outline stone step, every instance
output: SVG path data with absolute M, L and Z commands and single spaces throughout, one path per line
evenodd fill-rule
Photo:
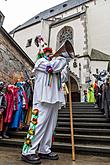
M 95 145 L 83 144 L 75 144 L 75 152 L 78 153 L 89 154 L 98 155 L 96 154 L 101 155 L 109 155 L 110 153 L 110 144 L 109 146 L 107 145 L 99 145 L 93 144 Z M 53 146 L 53 149 L 56 151 L 58 151 L 63 152 L 61 151 L 68 153 L 66 152 L 70 153 L 72 152 L 72 148 L 71 144 L 66 143 L 62 143 L 62 144 L 58 142 L 55 142 Z
M 93 122 L 95 123 L 91 122 L 73 122 L 74 127 L 77 128 L 86 128 L 84 127 L 92 128 L 90 127 L 99 128 L 110 128 L 110 123 L 107 123 L 103 122 L 99 123 Z M 70 127 L 70 122 L 57 122 L 57 126 L 60 127 Z
M 93 105 L 95 103 L 87 102 L 73 102 L 71 103 L 78 104 L 88 104 Z M 67 101 L 67 104 L 69 104 L 69 101 Z
M 75 122 L 79 121 L 77 122 L 96 122 L 100 123 L 101 122 L 108 123 L 108 120 L 105 118 L 77 118 L 73 117 L 73 121 Z M 70 122 L 70 118 L 66 118 L 60 117 L 58 118 L 58 122 Z
M 102 145 L 92 144 L 93 145 L 89 144 L 75 144 L 75 152 L 78 153 L 78 151 L 81 155 L 81 153 L 90 154 L 99 154 L 97 155 L 104 154 L 110 154 L 110 145 L 104 145 L 100 144 Z M 0 139 L 0 146 L 8 147 L 12 148 L 10 147 L 20 148 L 18 147 L 22 148 L 24 141 L 23 139 Z M 54 142 L 52 148 L 53 151 L 64 152 L 62 153 L 66 152 L 71 153 L 72 148 L 70 143 L 66 143 Z
M 98 134 L 103 135 L 109 135 L 110 137 L 110 129 L 108 128 L 109 129 L 101 128 L 74 128 L 74 133 L 76 134 L 80 134 L 78 135 L 83 134 L 92 134 L 90 135 L 95 134 L 96 136 L 96 134 L 100 135 Z M 61 133 L 70 134 L 70 128 L 68 127 L 56 127 L 56 130 L 54 130 L 58 133 Z
M 109 145 L 110 143 L 110 136 L 96 135 L 88 135 L 84 134 L 83 136 L 83 134 L 81 135 L 75 134 L 74 136 L 75 144 L 81 144 L 79 143 L 88 144 L 101 144 L 99 143 L 104 144 L 108 145 L 107 144 Z M 71 134 L 67 134 L 55 133 L 57 134 L 53 136 L 55 137 L 55 142 L 58 142 L 56 141 L 60 142 L 71 143 Z
M 85 107 L 95 107 L 95 104 L 91 103 L 85 103 L 77 102 L 79 103 L 74 102 L 73 101 L 72 106 Z M 71 105 L 68 103 L 65 105 L 68 107 Z
M 82 135 L 80 134 L 93 135 L 105 135 L 110 136 L 110 129 L 108 128 L 109 129 L 101 128 L 74 128 L 74 130 L 75 134 Z M 60 133 L 61 131 L 58 127 L 57 130 L 59 131 L 60 130 Z M 68 131 L 69 133 L 69 130 Z
M 80 114 L 74 114 L 74 116 L 72 117 L 77 118 L 104 118 L 106 117 L 102 114 L 94 114 L 96 115 L 92 114 L 88 113 L 90 114 L 81 113 L 83 114 L 78 113 Z M 65 114 L 61 113 L 63 114 L 58 114 L 58 118 L 70 118 L 70 114 L 69 113 L 67 114 L 63 113 Z
M 108 142 L 109 145 L 110 141 L 110 137 L 108 134 L 108 136 L 104 136 L 100 135 L 102 136 L 96 135 L 85 135 L 87 134 L 82 135 L 84 134 L 80 135 L 76 134 L 74 135 L 75 141 L 76 143 L 82 141 L 85 143 L 88 143 L 88 140 L 90 144 L 91 142 L 100 143 L 101 142 L 106 143 Z M 53 136 L 55 137 L 55 141 L 64 142 L 62 141 L 69 143 L 71 142 L 71 134 L 57 133 Z M 19 139 L 24 139 L 26 136 L 26 132 L 15 132 L 17 133 L 13 133 L 9 134 L 14 138 L 9 139 L 11 140 L 11 139 L 15 138 L 17 139 L 21 138 Z
M 4 146 L 5 148 L 5 146 L 12 147 L 17 147 L 15 148 L 23 146 L 24 140 L 25 139 L 19 139 L 11 138 L 9 139 L 0 139 L 0 146 Z
M 74 115 L 79 114 L 83 114 L 90 115 L 88 114 L 93 115 L 98 115 L 101 114 L 99 115 L 103 114 L 103 113 L 99 111 L 95 112 L 97 111 L 91 112 L 84 112 L 80 111 L 76 112 L 76 111 L 72 113 L 73 115 L 76 114 Z M 61 111 L 57 114 L 65 114 L 69 115 L 71 113 L 68 111 Z
M 74 134 L 76 135 L 80 135 L 78 136 L 83 135 L 92 135 L 90 136 L 95 135 L 99 135 L 104 136 L 102 135 L 109 136 L 110 136 L 110 129 L 108 128 L 109 129 L 101 128 L 74 128 Z M 16 131 L 10 131 L 9 134 L 12 138 L 15 137 L 15 138 L 19 138 L 21 139 L 26 137 L 26 131 L 20 131 L 14 132 Z M 57 134 L 61 133 L 59 134 L 64 134 L 66 136 L 68 134 L 70 134 L 70 128 L 68 127 L 56 127 L 55 133 L 56 132 Z
M 88 111 L 90 112 L 91 111 L 99 111 L 99 108 L 95 108 L 87 107 L 89 108 L 85 107 L 72 107 L 72 110 L 75 111 L 85 111 L 83 112 Z M 59 109 L 59 111 L 69 111 L 69 107 L 67 107 L 65 108 Z

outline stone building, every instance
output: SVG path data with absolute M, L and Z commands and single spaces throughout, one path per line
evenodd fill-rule
M 49 46 L 53 48 L 54 52 L 58 51 L 57 50 L 65 40 L 69 39 L 74 48 L 75 52 L 75 58 L 70 61 L 71 79 L 72 86 L 72 90 L 75 100 L 78 102 L 79 98 L 83 99 L 83 92 L 86 87 L 87 89 L 87 84 L 84 83 L 91 79 L 93 83 L 94 81 L 93 74 L 97 73 L 103 70 L 103 69 L 107 69 L 108 63 L 110 59 L 110 45 L 109 47 L 110 39 L 109 35 L 110 33 L 110 0 L 68 0 L 58 5 L 44 11 L 38 14 L 13 30 L 9 33 L 35 63 L 37 49 L 34 43 L 34 40 L 37 35 L 41 35 L 45 40 Z M 82 86 L 82 88 L 79 87 Z
M 29 74 L 30 75 L 33 68 L 34 64 L 30 58 L 27 55 L 21 48 L 13 39 L 6 31 L 1 25 L 0 30 L 0 80 L 7 81 L 5 82 L 10 82 L 13 74 L 17 72 L 22 72 L 24 76 L 24 78 L 28 78 Z

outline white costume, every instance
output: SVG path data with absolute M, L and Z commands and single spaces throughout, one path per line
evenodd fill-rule
M 26 140 L 23 147 L 22 154 L 24 155 L 35 154 L 36 150 L 38 150 L 38 153 L 47 154 L 51 152 L 50 147 L 51 149 L 52 141 L 52 137 L 57 121 L 58 110 L 61 106 L 65 104 L 64 92 L 63 92 L 62 88 L 58 88 L 61 82 L 61 75 L 60 78 L 61 72 L 66 65 L 66 59 L 63 57 L 58 57 L 49 61 L 44 58 L 39 59 L 36 63 L 35 66 L 35 74 L 36 72 L 35 79 L 34 93 L 33 102 L 33 109 L 31 121 L 29 129 Z M 48 69 L 50 66 L 52 70 L 52 73 L 48 73 Z

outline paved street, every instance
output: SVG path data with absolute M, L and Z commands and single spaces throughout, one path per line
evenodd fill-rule
M 90 156 L 76 155 L 76 160 L 75 162 L 71 161 L 71 155 L 69 154 L 65 154 L 59 153 L 60 159 L 56 161 L 44 160 L 42 160 L 42 164 L 40 165 L 110 165 L 110 158 L 108 157 L 104 157 Z M 27 163 L 26 163 L 22 161 L 21 162 L 20 155 L 20 149 L 13 149 L 0 147 L 0 165 L 27 165 Z

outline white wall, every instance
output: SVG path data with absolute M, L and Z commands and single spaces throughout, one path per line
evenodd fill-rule
M 96 5 L 93 4 L 95 3 L 91 3 L 90 2 L 89 7 L 87 10 L 88 26 L 88 37 L 89 51 L 89 55 L 92 48 L 94 48 L 107 54 L 110 54 L 110 0 L 96 0 Z
M 34 61 L 36 60 L 36 53 L 38 50 L 34 43 L 34 40 L 37 35 L 42 35 L 42 36 L 48 44 L 49 36 L 49 24 L 50 24 L 53 22 L 46 20 L 42 21 L 41 22 L 41 23 L 36 24 L 29 27 L 16 32 L 14 36 L 15 41 L 19 44 L 24 51 L 28 54 L 30 58 Z M 52 28 L 51 33 L 50 43 L 50 47 L 52 47 L 55 52 L 56 46 L 56 36 L 59 30 L 65 26 L 72 26 L 74 31 L 74 46 L 76 50 L 75 49 L 76 54 L 83 54 L 83 36 L 84 38 L 83 30 L 84 32 L 83 27 L 80 21 L 80 19 L 72 21 L 71 21 L 68 23 L 63 22 L 65 23 L 63 25 L 59 26 L 56 28 Z M 72 9 L 60 14 L 54 17 L 59 18 L 64 18 L 74 14 L 81 11 L 81 7 L 77 7 L 77 8 Z M 31 39 L 32 37 L 33 41 L 31 47 L 27 47 L 26 49 L 26 44 L 28 39 Z
M 15 40 L 22 48 L 29 56 L 34 62 L 36 60 L 36 56 L 37 50 L 36 50 L 37 48 L 34 43 L 34 40 L 36 36 L 41 34 L 41 24 L 37 24 L 32 26 L 17 32 L 15 34 L 14 38 Z M 27 41 L 28 39 L 32 39 L 30 38 L 34 39 L 32 41 L 32 45 L 30 47 L 26 47 Z
M 46 43 L 48 43 L 49 26 L 50 21 L 48 24 L 48 22 L 40 21 L 42 22 L 35 25 L 29 27 L 19 31 L 15 33 L 14 38 L 15 40 L 27 54 L 32 60 L 34 62 L 36 61 L 38 49 L 35 44 L 34 42 L 35 38 L 37 35 L 41 35 L 45 40 Z M 32 37 L 32 45 L 30 47 L 26 47 L 27 41 L 29 39 L 31 39 Z

